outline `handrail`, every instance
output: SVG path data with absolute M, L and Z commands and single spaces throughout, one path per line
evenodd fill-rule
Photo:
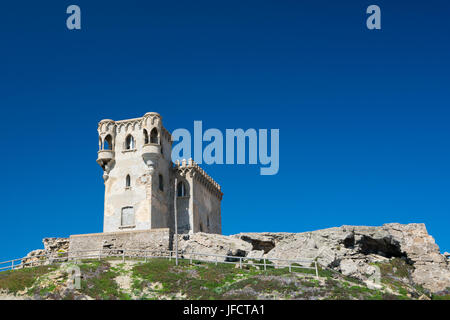
M 101 260 L 102 258 L 115 257 L 122 257 L 123 262 L 127 258 L 144 258 L 145 262 L 149 258 L 166 258 L 170 259 L 175 258 L 176 252 L 168 250 L 125 249 L 120 247 L 119 249 L 104 249 L 74 250 L 53 254 L 49 253 L 31 256 L 0 262 L 0 271 L 12 270 L 22 268 L 29 265 L 34 266 L 63 262 L 72 260 L 77 264 L 77 260 L 86 259 L 96 259 Z M 265 271 L 270 266 L 280 268 L 284 268 L 288 267 L 290 272 L 294 269 L 298 268 L 315 270 L 316 277 L 318 278 L 318 266 L 317 261 L 310 259 L 302 259 L 294 260 L 277 258 L 259 257 L 261 258 L 251 257 L 233 256 L 210 253 L 188 252 L 182 252 L 179 250 L 179 259 L 188 260 L 192 264 L 194 260 L 199 261 L 213 263 L 235 264 L 239 263 L 240 269 L 247 265 L 256 266 L 263 266 Z M 198 257 L 212 257 L 215 259 L 200 258 Z M 280 262 L 280 264 L 271 265 L 274 262 Z M 27 261 L 32 259 L 38 259 L 34 261 Z M 305 263 L 309 263 L 309 265 L 301 265 Z M 19 265 L 14 263 L 20 261 Z M 219 261 L 220 257 L 224 261 Z M 1 265 L 7 265 L 2 268 Z

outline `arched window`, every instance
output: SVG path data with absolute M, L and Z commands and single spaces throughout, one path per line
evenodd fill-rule
M 144 138 L 144 144 L 148 144 L 149 142 L 149 138 L 148 133 L 146 129 L 143 130 Z
M 104 142 L 103 149 L 106 150 L 110 150 L 114 149 L 112 147 L 112 139 L 111 135 L 107 135 L 104 140 Z
M 127 175 L 126 178 L 126 188 L 130 188 L 131 186 L 131 180 L 130 175 Z
M 186 187 L 184 183 L 183 182 L 179 182 L 177 186 L 177 196 L 179 197 L 183 197 L 187 196 Z
M 164 191 L 163 178 L 163 177 L 160 173 L 159 178 L 159 189 L 160 191 Z
M 150 143 L 158 144 L 158 130 L 155 128 L 154 127 L 151 131 L 150 136 Z
M 128 135 L 126 138 L 125 145 L 125 149 L 128 150 L 133 150 L 135 147 L 135 143 L 134 139 L 132 135 Z

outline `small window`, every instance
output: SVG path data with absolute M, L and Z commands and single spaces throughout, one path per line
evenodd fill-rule
M 130 175 L 127 175 L 126 178 L 126 188 L 130 188 L 131 186 L 131 179 Z
M 125 145 L 125 149 L 127 150 L 131 150 L 135 149 L 135 143 L 134 139 L 132 135 L 128 135 L 126 138 Z
M 177 196 L 179 197 L 183 197 L 187 196 L 186 188 L 184 183 L 183 182 L 179 182 L 177 188 Z
M 150 136 L 150 143 L 154 144 L 158 144 L 158 130 L 155 128 L 154 127 L 151 131 Z
M 149 142 L 149 138 L 148 133 L 146 129 L 143 130 L 144 138 L 144 144 L 148 144 Z
M 122 207 L 121 220 L 121 226 L 133 226 L 135 222 L 133 221 L 135 220 L 134 213 L 134 208 L 132 207 L 124 207 L 123 209 Z
M 159 178 L 159 189 L 160 191 L 164 191 L 163 178 L 163 177 L 160 173 Z

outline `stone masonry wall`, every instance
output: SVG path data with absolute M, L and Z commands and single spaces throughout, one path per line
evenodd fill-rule
M 162 228 L 160 229 L 155 229 L 139 231 L 114 232 L 90 234 L 72 235 L 70 237 L 69 252 L 69 257 L 72 257 L 81 253 L 86 254 L 98 255 L 100 251 L 104 254 L 112 253 L 115 254 L 121 254 L 124 248 L 129 249 L 135 249 L 153 251 L 152 255 L 161 255 L 171 249 L 172 236 L 169 228 Z

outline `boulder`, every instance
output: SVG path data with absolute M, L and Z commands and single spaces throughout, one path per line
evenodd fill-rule
M 206 259 L 215 261 L 216 257 L 215 255 L 226 256 L 245 257 L 248 252 L 252 251 L 252 246 L 247 242 L 234 237 L 230 237 L 216 234 L 202 233 L 196 233 L 192 234 L 179 236 L 179 249 L 184 257 L 190 259 L 191 257 L 194 259 Z M 227 259 L 223 257 L 217 257 L 217 261 L 236 260 L 234 259 Z M 193 252 L 203 254 L 196 256 L 191 255 Z M 212 254 L 211 256 L 207 254 Z
M 264 256 L 264 250 L 253 250 L 249 252 L 248 253 L 246 256 L 247 258 L 258 259 L 262 259 Z
M 28 253 L 26 257 L 22 259 L 22 266 L 32 266 L 36 265 L 33 263 L 37 262 L 36 263 L 46 258 L 44 257 L 45 253 L 45 250 L 39 249 L 36 250 L 34 250 Z
M 264 253 L 267 253 L 274 248 L 276 243 L 279 238 L 276 235 L 268 233 L 264 234 L 256 233 L 241 233 L 233 236 L 232 237 L 248 242 L 252 245 L 253 250 L 258 251 L 264 251 Z

